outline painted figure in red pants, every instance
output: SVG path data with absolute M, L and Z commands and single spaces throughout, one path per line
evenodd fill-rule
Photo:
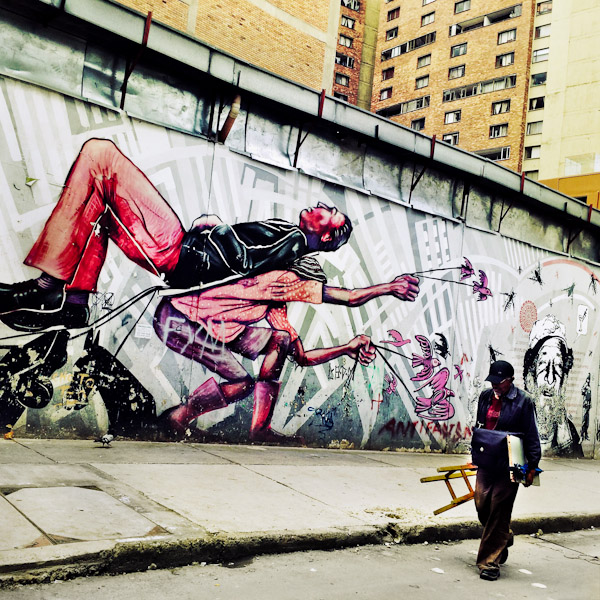
M 287 355 L 291 356 L 299 366 L 314 366 L 345 355 L 367 366 L 375 357 L 375 351 L 366 335 L 357 336 L 345 344 L 305 351 L 301 340 L 287 318 L 287 302 L 331 303 L 359 307 L 369 300 L 384 295 L 390 295 L 402 300 L 415 301 L 419 291 L 417 279 L 409 275 L 399 276 L 391 282 L 354 290 L 324 286 L 326 278 L 317 261 L 311 257 L 304 257 L 286 271 L 276 270 L 237 282 L 181 297 L 163 299 L 157 308 L 154 319 L 154 327 L 158 335 L 169 348 L 205 366 L 221 378 L 220 384 L 213 378 L 208 379 L 191 394 L 185 403 L 164 414 L 172 429 L 179 434 L 191 434 L 190 424 L 198 416 L 241 400 L 254 391 L 254 408 L 249 438 L 260 441 L 281 441 L 286 437 L 271 429 L 271 420 L 280 389 L 279 378 Z M 257 381 L 246 370 L 235 355 L 255 360 L 260 354 L 264 356 Z M 270 328 L 254 326 L 264 319 L 269 323 Z
M 34 331 L 61 324 L 71 328 L 85 325 L 88 317 L 87 296 L 95 289 L 110 239 L 136 264 L 164 279 L 171 287 L 188 288 L 222 284 L 291 265 L 294 261 L 311 252 L 335 250 L 347 241 L 352 229 L 349 219 L 335 209 L 322 205 L 301 211 L 298 226 L 279 219 L 231 225 L 220 223 L 212 227 L 192 228 L 186 233 L 176 214 L 144 174 L 108 140 L 92 139 L 84 144 L 68 175 L 62 194 L 44 229 L 24 262 L 41 270 L 43 274 L 37 279 L 15 284 L 0 284 L 0 316 L 10 327 Z

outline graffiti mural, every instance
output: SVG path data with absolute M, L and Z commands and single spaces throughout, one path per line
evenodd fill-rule
M 533 240 L 518 241 L 307 175 L 258 162 L 223 145 L 171 131 L 8 79 L 0 87 L 6 118 L 0 121 L 2 192 L 0 247 L 6 259 L 0 266 L 0 424 L 6 434 L 97 438 L 107 432 L 116 436 L 143 439 L 309 444 L 328 447 L 464 449 L 470 438 L 476 402 L 491 360 L 501 357 L 523 367 L 522 384 L 535 397 L 545 453 L 585 455 L 593 454 L 597 416 L 599 304 L 597 267 L 546 251 Z

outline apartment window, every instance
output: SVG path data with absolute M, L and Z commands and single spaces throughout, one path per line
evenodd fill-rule
M 535 39 L 543 38 L 546 37 L 550 36 L 550 24 L 546 24 L 536 27 L 535 26 L 535 31 L 534 35 Z
M 360 0 L 341 0 L 341 5 L 346 7 L 352 10 L 359 11 L 360 11 Z
M 503 123 L 505 124 L 491 125 L 489 131 L 489 137 L 491 138 L 506 137 L 508 133 L 508 123 Z
M 510 99 L 494 102 L 492 104 L 491 114 L 494 115 L 499 114 L 506 113 L 510 112 Z
M 418 131 L 424 130 L 425 126 L 425 117 L 417 119 L 411 121 L 411 129 Z
M 352 47 L 353 43 L 353 38 L 340 34 L 339 39 L 339 44 L 346 47 Z
M 341 73 L 336 73 L 335 76 L 335 83 L 345 86 L 349 86 L 350 79 L 349 76 Z
M 445 113 L 444 123 L 446 124 L 450 124 L 460 122 L 461 118 L 461 110 L 457 110 L 455 111 L 450 111 Z
M 415 80 L 416 88 L 416 89 L 420 89 L 428 86 L 429 84 L 429 75 L 425 75 L 425 76 L 420 77 Z
M 537 3 L 537 13 L 538 15 L 552 12 L 552 0 L 546 0 Z
M 387 87 L 389 88 L 385 88 L 380 91 L 380 100 L 385 100 L 391 98 L 392 94 L 392 87 Z
M 426 14 L 421 17 L 421 26 L 425 26 L 434 22 L 435 18 L 435 11 L 432 12 L 427 14 Z
M 510 29 L 512 30 L 507 30 L 499 33 L 498 36 L 498 44 L 500 45 L 506 43 L 511 42 L 516 40 L 516 29 Z
M 387 80 L 393 78 L 395 69 L 394 67 L 391 67 L 386 69 L 382 70 L 382 80 Z
M 463 1 L 456 2 L 455 5 L 454 13 L 456 14 L 469 10 L 471 7 L 471 0 L 461 0 Z
M 396 115 L 403 114 L 429 107 L 430 103 L 430 95 L 413 99 L 408 101 L 393 105 L 377 110 L 377 114 L 387 117 L 391 117 Z
M 387 16 L 387 21 L 390 21 L 395 19 L 399 17 L 400 12 L 400 8 L 398 7 L 388 11 Z
M 466 42 L 464 43 L 458 44 L 451 47 L 451 58 L 463 55 L 467 53 L 467 44 Z
M 442 140 L 450 145 L 454 146 L 458 145 L 459 139 L 459 132 L 453 132 L 451 133 L 443 134 L 442 139 Z
M 501 147 L 473 152 L 476 154 L 494 161 L 506 160 L 510 158 L 510 145 L 505 147 Z
M 386 32 L 386 41 L 392 40 L 398 36 L 398 27 L 394 27 Z
M 534 86 L 543 85 L 546 83 L 547 77 L 547 72 L 542 72 L 544 73 L 539 73 L 531 75 L 531 85 Z
M 431 54 L 427 54 L 422 56 L 418 58 L 417 63 L 417 68 L 421 68 L 427 66 L 431 64 Z
M 355 19 L 350 18 L 346 15 L 342 14 L 341 19 L 341 25 L 351 29 L 355 29 Z
M 453 79 L 463 77 L 465 74 L 465 65 L 463 64 L 464 65 L 459 65 L 455 67 L 450 68 L 448 72 L 448 79 Z
M 453 101 L 473 96 L 480 94 L 512 88 L 516 86 L 517 75 L 508 75 L 510 76 L 501 77 L 490 80 L 475 83 L 443 91 L 443 102 Z
M 348 95 L 337 92 L 334 92 L 334 98 L 335 98 L 348 102 Z
M 541 48 L 543 49 L 534 50 L 532 56 L 532 63 L 547 61 L 549 57 L 549 48 Z
M 354 58 L 348 56 L 341 53 L 336 53 L 335 62 L 337 64 L 350 68 L 354 68 Z
M 436 39 L 436 32 L 434 31 L 394 47 L 383 51 L 381 55 L 381 62 L 401 55 L 419 48 L 425 45 L 428 45 L 434 43 Z
M 431 3 L 432 2 L 436 0 L 423 0 L 422 5 L 424 6 Z
M 496 68 L 508 66 L 514 64 L 514 52 L 510 52 L 496 56 Z
M 525 149 L 525 158 L 528 159 L 532 159 L 539 158 L 540 154 L 541 146 L 537 145 L 538 146 L 526 146 Z
M 539 177 L 539 170 L 533 170 L 529 171 L 524 171 L 524 175 L 528 178 L 535 181 L 538 181 Z
M 538 97 L 536 98 L 531 98 L 529 101 L 529 110 L 533 111 L 543 109 L 545 104 L 545 98 L 543 97 Z
M 537 122 L 533 122 L 527 123 L 526 134 L 528 135 L 532 135 L 541 134 L 542 132 L 543 121 L 535 121 Z

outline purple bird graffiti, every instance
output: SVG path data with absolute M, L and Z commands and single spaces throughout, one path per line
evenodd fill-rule
M 450 374 L 448 368 L 444 367 L 438 371 L 426 385 L 430 385 L 434 391 L 431 397 L 417 397 L 416 402 L 415 411 L 417 415 L 433 420 L 449 420 L 454 414 L 455 410 L 450 400 L 451 397 L 455 396 L 454 392 L 446 387 Z
M 471 263 L 467 257 L 463 257 L 465 262 L 460 268 L 461 273 L 460 278 L 461 282 L 462 281 L 469 278 L 474 275 L 475 271 Z
M 396 347 L 401 347 L 411 342 L 411 339 L 404 339 L 401 333 L 393 329 L 388 331 L 388 334 L 394 339 L 390 340 L 384 340 L 380 342 L 383 344 L 389 344 Z
M 423 355 L 421 356 L 414 353 L 412 355 L 412 365 L 413 369 L 421 368 L 420 370 L 415 376 L 411 377 L 411 381 L 424 381 L 430 378 L 433 374 L 434 369 L 442 364 L 438 359 L 433 357 L 431 349 L 431 342 L 424 336 L 420 335 L 416 335 L 415 338 L 418 342 L 421 348 Z
M 387 374 L 383 377 L 388 385 L 388 386 L 384 391 L 384 393 L 389 394 L 396 392 L 397 386 L 397 382 L 396 377 L 392 374 Z
M 487 276 L 483 270 L 479 270 L 479 274 L 480 278 L 479 282 L 473 283 L 473 293 L 479 295 L 476 301 L 484 301 L 493 295 L 491 291 L 487 286 L 488 284 L 488 280 Z

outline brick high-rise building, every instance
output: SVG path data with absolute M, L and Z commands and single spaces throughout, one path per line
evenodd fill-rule
M 460 0 L 386 0 L 381 9 L 373 91 L 373 109 L 381 115 L 447 142 L 496 160 L 517 171 L 521 170 L 526 101 L 528 96 L 531 44 L 535 4 L 533 0 Z
M 235 0 L 113 0 L 119 3 L 143 13 L 152 12 L 152 18 L 254 65 L 296 82 L 318 90 L 324 89 L 331 95 L 341 9 L 340 0 Z
M 153 18 L 259 67 L 381 115 L 443 141 L 477 153 L 571 194 L 600 204 L 600 68 L 600 4 L 595 0 L 359 0 L 140 0 L 112 0 L 146 14 L 152 10 Z M 591 174 L 585 181 L 571 178 Z

